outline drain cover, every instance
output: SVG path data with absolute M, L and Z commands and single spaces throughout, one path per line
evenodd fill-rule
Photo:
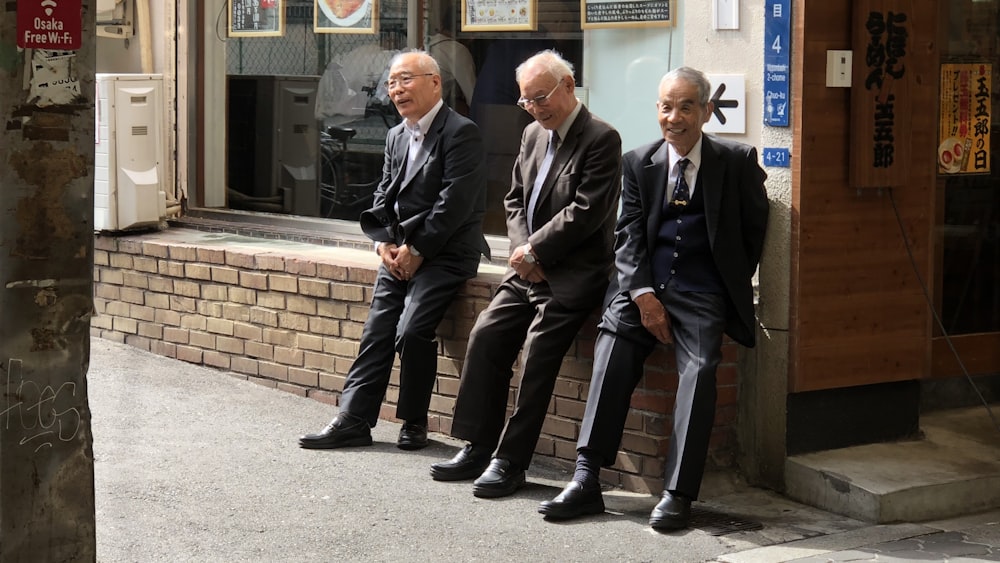
M 691 513 L 690 527 L 699 529 L 714 536 L 724 535 L 738 532 L 758 530 L 764 528 L 762 523 L 731 515 L 692 506 Z

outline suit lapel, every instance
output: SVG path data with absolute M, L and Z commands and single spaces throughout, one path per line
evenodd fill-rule
M 406 154 L 408 139 L 403 125 L 396 125 L 397 129 L 391 133 L 388 140 L 390 149 L 388 152 L 392 161 L 390 169 L 392 181 L 389 187 L 386 191 L 385 202 L 387 212 L 392 210 L 395 204 L 400 188 L 401 190 L 403 174 L 401 172 L 406 170 L 407 159 Z
M 556 180 L 571 160 L 579 141 L 579 137 L 590 117 L 589 111 L 583 106 L 560 144 L 541 187 L 536 205 L 540 205 L 548 197 L 552 190 Z M 536 166 L 536 173 L 541 164 L 548 147 L 549 134 L 547 130 L 540 128 L 540 135 L 534 151 Z M 533 221 L 537 224 L 546 222 L 550 217 L 540 217 L 536 214 Z
M 714 245 L 714 241 L 719 224 L 718 220 L 721 206 L 722 186 L 725 170 L 725 162 L 721 157 L 716 144 L 708 135 L 703 135 L 701 165 L 699 169 L 695 191 L 701 191 L 705 209 L 706 221 L 710 244 Z
M 642 202 L 644 209 L 648 210 L 647 225 L 647 248 L 652 249 L 655 245 L 659 230 L 664 200 L 666 196 L 666 185 L 669 169 L 669 156 L 668 145 L 665 141 L 660 143 L 659 148 L 651 155 L 649 163 L 644 168 L 642 172 L 644 176 L 645 185 L 649 187 L 646 193 L 639 194 L 646 200 Z
M 438 112 L 424 136 L 421 145 L 422 149 L 416 160 L 409 162 L 406 156 L 409 143 L 409 134 L 405 135 L 406 139 L 403 148 L 404 162 L 407 162 L 407 169 L 400 189 L 406 188 L 416 174 L 424 165 L 427 161 L 431 150 L 437 142 L 440 136 L 447 119 L 448 114 L 451 110 L 446 106 L 442 106 Z

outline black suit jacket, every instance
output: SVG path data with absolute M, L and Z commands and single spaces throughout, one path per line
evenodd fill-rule
M 529 242 L 542 265 L 554 298 L 565 307 L 573 309 L 593 308 L 600 304 L 611 273 L 615 217 L 621 189 L 621 138 L 613 127 L 582 107 L 559 147 L 540 192 L 533 217 L 533 232 L 529 235 L 526 208 L 537 172 L 547 150 L 549 133 L 535 121 L 523 130 L 520 151 L 512 173 L 512 187 L 505 199 L 508 234 L 512 249 Z M 505 277 L 505 282 L 517 274 L 510 268 Z
M 486 198 L 484 146 L 477 125 L 446 106 L 442 106 L 425 135 L 422 143 L 423 151 L 420 159 L 409 165 L 407 155 L 410 136 L 401 122 L 387 133 L 382 179 L 374 194 L 373 207 L 361 213 L 360 224 L 364 231 L 373 241 L 413 245 L 427 261 L 446 256 L 467 259 L 459 261 L 463 267 L 472 269 L 470 275 L 475 275 L 480 253 L 489 256 L 489 248 L 481 230 Z
M 759 165 L 756 149 L 750 146 L 704 134 L 701 161 L 695 190 L 703 193 L 709 239 L 715 263 L 724 283 L 731 306 L 727 308 L 726 334 L 745 346 L 754 346 L 756 333 L 751 279 L 758 265 L 763 247 L 769 207 L 764 182 L 766 175 Z M 666 141 L 662 139 L 629 152 L 623 158 L 624 177 L 621 215 L 616 228 L 616 267 L 615 292 L 627 292 L 645 287 L 653 287 L 652 252 L 660 225 L 662 209 L 668 175 L 669 159 Z

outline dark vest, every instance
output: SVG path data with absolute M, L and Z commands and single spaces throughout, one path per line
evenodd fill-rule
M 696 189 L 689 204 L 682 207 L 668 205 L 661 217 L 661 222 L 653 252 L 653 261 L 654 289 L 658 292 L 664 289 L 668 281 L 673 280 L 679 291 L 689 291 L 725 294 L 724 285 L 713 258 L 709 241 L 703 194 L 703 189 Z

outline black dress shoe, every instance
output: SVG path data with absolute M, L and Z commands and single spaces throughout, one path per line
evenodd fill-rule
M 525 485 L 525 472 L 508 460 L 495 458 L 490 463 L 486 470 L 473 483 L 473 495 L 480 498 L 496 498 L 511 495 Z
M 677 530 L 687 528 L 690 520 L 691 499 L 678 494 L 674 494 L 669 491 L 664 491 L 660 502 L 656 505 L 651 513 L 649 521 L 650 526 L 657 530 Z
M 300 437 L 299 442 L 300 447 L 306 449 L 330 449 L 355 446 L 367 446 L 373 444 L 369 426 L 366 421 L 358 417 L 345 413 L 341 413 L 336 416 L 323 430 L 315 434 L 308 434 Z
M 537 511 L 551 519 L 568 519 L 586 515 L 600 514 L 604 512 L 605 508 L 601 491 L 599 485 L 586 486 L 578 481 L 570 481 L 559 495 L 551 500 L 542 502 Z
M 480 475 L 488 465 L 492 454 L 492 449 L 468 444 L 449 461 L 436 463 L 431 466 L 430 472 L 433 479 L 439 481 L 457 481 L 473 479 Z
M 397 447 L 404 450 L 416 450 L 424 448 L 428 445 L 427 429 L 426 425 L 411 423 L 404 423 L 401 427 L 397 443 Z

